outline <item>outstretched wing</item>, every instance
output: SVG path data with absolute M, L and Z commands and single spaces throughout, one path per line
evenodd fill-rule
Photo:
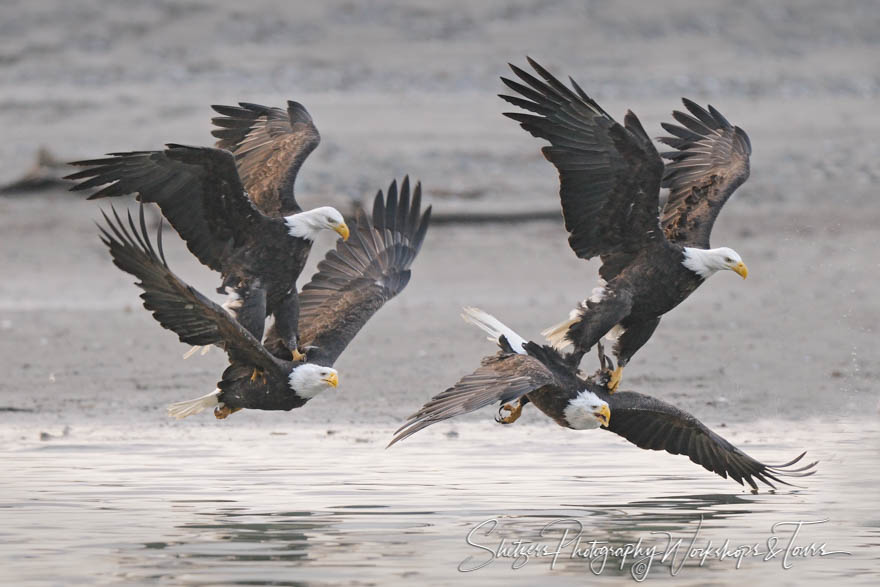
M 749 177 L 751 146 L 749 138 L 741 128 L 731 125 L 724 116 L 710 105 L 707 110 L 687 99 L 682 100 L 690 115 L 676 110 L 672 115 L 681 125 L 662 123 L 663 128 L 673 136 L 658 139 L 677 150 L 661 154 L 669 161 L 661 184 L 671 190 L 662 213 L 662 225 L 667 239 L 684 245 L 709 248 L 712 227 L 721 209 L 732 194 Z
M 319 264 L 317 272 L 300 292 L 299 341 L 301 345 L 317 347 L 309 352 L 310 362 L 332 365 L 362 327 L 382 305 L 403 290 L 410 278 L 410 267 L 420 249 L 430 222 L 431 206 L 421 213 L 421 186 L 417 182 L 411 196 L 408 176 L 402 182 L 399 195 L 396 181 L 391 183 L 386 198 L 380 190 L 375 197 L 371 219 L 361 213 L 348 241 L 339 241 L 335 250 L 331 250 Z
M 221 271 L 222 260 L 229 249 L 244 240 L 249 230 L 262 230 L 269 219 L 261 215 L 251 204 L 238 177 L 234 159 L 229 152 L 218 149 L 169 144 L 165 151 L 151 151 L 111 153 L 109 158 L 81 161 L 70 164 L 87 168 L 71 175 L 65 179 L 83 180 L 72 188 L 73 191 L 105 186 L 88 199 L 120 196 L 133 193 L 138 194 L 138 201 L 158 203 L 163 214 L 184 240 L 192 253 L 204 264 L 217 271 Z
M 569 244 L 578 257 L 585 259 L 601 255 L 604 264 L 612 260 L 617 272 L 627 261 L 619 256 L 629 257 L 641 250 L 646 242 L 662 239 L 658 219 L 660 181 L 663 173 L 663 163 L 636 116 L 631 111 L 626 114 L 623 127 L 614 120 L 572 80 L 572 91 L 532 59 L 527 59 L 544 82 L 512 64 L 511 69 L 527 85 L 505 78 L 501 80 L 522 97 L 500 95 L 503 99 L 535 114 L 505 113 L 533 135 L 551 142 L 541 150 L 559 172 L 561 201 L 566 230 L 570 233 Z
M 320 142 L 320 136 L 307 110 L 298 102 L 288 101 L 286 110 L 242 102 L 237 106 L 212 105 L 213 109 L 222 116 L 213 118 L 212 122 L 217 128 L 211 134 L 219 139 L 216 143 L 216 147 L 231 151 L 234 155 L 243 184 L 253 202 L 264 213 L 271 216 L 286 216 L 302 211 L 294 196 L 294 185 L 298 171 L 305 160 Z
M 775 488 L 773 482 L 790 485 L 780 477 L 802 477 L 814 474 L 815 462 L 796 468 L 791 467 L 801 460 L 805 453 L 786 463 L 779 465 L 767 465 L 754 459 L 711 430 L 690 414 L 658 399 L 633 392 L 620 391 L 607 398 L 612 413 L 608 429 L 643 449 L 664 450 L 669 453 L 687 455 L 691 461 L 724 478 L 730 477 L 742 485 L 744 481 L 757 490 L 756 480 Z
M 529 355 L 514 353 L 507 344 L 509 349 L 483 359 L 482 366 L 430 400 L 418 411 L 410 416 L 404 424 L 396 432 L 388 447 L 435 423 L 480 409 L 496 402 L 506 403 L 517 399 L 544 386 L 553 385 L 556 381 L 551 371 L 538 359 Z
M 157 234 L 157 249 L 150 242 L 141 204 L 139 230 L 129 212 L 127 226 L 113 208 L 114 221 L 102 210 L 107 226 L 99 226 L 102 234 L 101 240 L 109 249 L 115 266 L 139 279 L 137 285 L 144 291 L 141 295 L 145 307 L 163 327 L 176 333 L 180 341 L 192 345 L 220 344 L 224 346 L 231 359 L 272 371 L 279 371 L 278 363 L 255 338 L 221 307 L 178 278 L 168 267 L 163 254 L 160 228 Z

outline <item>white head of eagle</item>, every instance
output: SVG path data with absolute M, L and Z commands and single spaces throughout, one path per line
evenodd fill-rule
M 289 387 L 298 395 L 306 399 L 311 399 L 329 387 L 337 387 L 338 383 L 338 372 L 332 368 L 310 363 L 297 366 L 293 369 L 288 377 Z
M 737 252 L 730 248 L 726 247 L 711 249 L 704 249 L 685 247 L 683 265 L 703 278 L 707 278 L 719 270 L 730 270 L 735 272 L 745 279 L 748 274 L 748 269 Z
M 288 231 L 291 236 L 314 241 L 321 230 L 329 229 L 335 231 L 346 241 L 349 236 L 349 230 L 341 213 L 335 208 L 328 206 L 324 206 L 285 217 L 285 221 L 288 227 Z
M 609 405 L 594 393 L 583 389 L 577 396 L 570 400 L 564 411 L 564 417 L 570 428 L 578 430 L 593 429 L 601 426 L 608 426 L 611 416 Z

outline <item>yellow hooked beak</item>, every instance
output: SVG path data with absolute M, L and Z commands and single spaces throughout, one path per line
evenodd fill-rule
M 338 386 L 338 376 L 336 373 L 332 373 L 322 380 L 334 388 Z
M 341 236 L 344 241 L 347 241 L 350 235 L 350 232 L 348 227 L 344 222 L 337 225 L 333 226 L 333 230 Z
M 740 262 L 735 265 L 731 266 L 731 270 L 735 272 L 740 275 L 744 279 L 746 279 L 748 275 L 748 267 L 742 262 Z
M 607 428 L 609 424 L 610 420 L 611 414 L 610 410 L 607 404 L 601 407 L 594 415 L 600 422 L 603 426 Z

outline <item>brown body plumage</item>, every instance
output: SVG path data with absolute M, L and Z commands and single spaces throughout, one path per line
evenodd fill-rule
M 528 60 L 541 79 L 511 64 L 521 82 L 501 78 L 518 96 L 500 96 L 531 113 L 505 113 L 533 135 L 551 142 L 542 152 L 559 172 L 562 209 L 571 248 L 581 258 L 601 257 L 600 277 L 604 280 L 591 299 L 585 300 L 569 320 L 546 332 L 550 340 L 561 347 L 573 342 L 575 349 L 568 357 L 575 365 L 611 328 L 620 327 L 614 352 L 623 367 L 653 333 L 663 315 L 687 298 L 711 273 L 719 269 L 733 269 L 745 278 L 746 270 L 738 255 L 730 249 L 709 249 L 709 235 L 718 212 L 736 188 L 748 177 L 750 145 L 747 135 L 710 106 L 708 111 L 688 100 L 683 101 L 690 114 L 675 112 L 673 116 L 682 126 L 663 124 L 673 136 L 661 139 L 677 150 L 663 155 L 671 161 L 666 166 L 636 116 L 628 111 L 621 126 L 573 81 L 570 89 L 533 60 Z M 661 186 L 671 188 L 670 196 L 660 214 L 659 194 Z
M 379 191 L 374 201 L 372 216 L 359 215 L 349 242 L 340 242 L 335 250 L 329 251 L 309 283 L 303 288 L 302 339 L 307 350 L 306 363 L 292 362 L 284 341 L 271 330 L 264 345 L 226 311 L 178 278 L 168 267 L 162 252 L 161 230 L 157 248 L 150 241 L 142 215 L 139 229 L 129 216 L 128 226 L 117 217 L 114 222 L 106 217 L 107 227 L 102 229 L 103 241 L 108 247 L 114 262 L 119 268 L 137 277 L 144 305 L 164 327 L 176 333 L 180 341 L 192 345 L 220 345 L 226 350 L 230 362 L 219 383 L 216 399 L 228 409 L 290 410 L 301 406 L 312 397 L 312 393 L 299 387 L 295 373 L 306 364 L 320 376 L 322 367 L 331 372 L 334 387 L 336 377 L 332 365 L 358 332 L 379 308 L 405 288 L 410 278 L 410 267 L 420 249 L 430 222 L 430 206 L 422 213 L 420 184 L 411 193 L 408 179 L 404 179 L 399 192 L 396 182 L 392 182 L 386 195 Z
M 756 490 L 758 481 L 774 488 L 774 483 L 789 484 L 783 477 L 801 477 L 811 475 L 816 462 L 793 469 L 805 454 L 781 465 L 766 465 L 749 456 L 708 428 L 692 415 L 657 398 L 630 391 L 610 392 L 606 370 L 601 369 L 592 377 L 582 378 L 571 362 L 554 348 L 528 342 L 496 319 L 478 309 L 467 309 L 466 319 L 498 339 L 499 352 L 482 359 L 480 367 L 443 392 L 433 397 L 398 429 L 389 446 L 431 425 L 496 403 L 503 406 L 509 402 L 517 402 L 517 411 L 529 402 L 562 427 L 582 429 L 600 427 L 621 436 L 641 448 L 685 455 L 693 462 L 725 478 L 729 477 Z
M 302 212 L 293 194 L 294 179 L 302 163 L 320 139 L 308 113 L 300 104 L 290 101 L 288 111 L 249 104 L 238 107 L 215 106 L 217 111 L 226 115 L 213 121 L 223 128 L 214 131 L 222 148 L 193 147 L 171 144 L 163 151 L 116 153 L 107 158 L 72 163 L 85 169 L 68 177 L 79 181 L 74 191 L 102 186 L 90 199 L 137 193 L 139 201 L 156 203 L 193 253 L 203 264 L 221 273 L 220 293 L 229 290 L 241 298 L 227 306 L 255 337 L 261 340 L 266 316 L 273 316 L 288 349 L 296 349 L 299 312 L 296 282 L 305 265 L 314 236 L 318 229 L 331 228 L 347 239 L 349 230 L 338 211 L 328 207 Z

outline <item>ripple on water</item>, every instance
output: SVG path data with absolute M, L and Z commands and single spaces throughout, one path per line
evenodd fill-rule
M 458 565 L 487 562 L 488 552 L 464 541 L 477 525 L 492 519 L 471 540 L 492 549 L 501 541 L 533 541 L 554 549 L 567 528 L 570 538 L 579 528 L 583 544 L 665 546 L 667 533 L 688 543 L 699 528 L 696 544 L 766 545 L 773 523 L 829 519 L 827 523 L 802 528 L 798 543 L 826 542 L 829 550 L 849 550 L 855 554 L 795 560 L 793 568 L 783 572 L 780 560 L 745 559 L 738 571 L 734 560 L 687 561 L 677 578 L 697 585 L 706 581 L 765 581 L 777 574 L 785 580 L 824 582 L 841 578 L 872 585 L 880 557 L 880 519 L 877 515 L 877 429 L 812 431 L 744 447 L 757 458 L 775 461 L 805 447 L 821 461 L 818 474 L 803 481 L 804 487 L 752 494 L 691 464 L 684 458 L 638 450 L 599 433 L 588 435 L 548 434 L 546 429 L 521 428 L 522 444 L 510 445 L 510 437 L 479 427 L 453 442 L 429 431 L 387 451 L 378 443 L 358 443 L 339 437 L 324 437 L 307 430 L 280 437 L 249 432 L 245 442 L 187 433 L 185 452 L 177 439 L 158 436 L 151 442 L 85 442 L 65 439 L 12 449 L 4 457 L 0 562 L 7 578 L 25 582 L 166 581 L 178 584 L 305 584 L 317 581 L 394 584 L 442 583 L 459 578 Z M 522 568 L 512 570 L 513 558 L 499 558 L 466 577 L 490 584 L 530 583 L 551 574 L 561 583 L 582 584 L 591 571 L 587 562 L 566 550 L 551 569 L 550 558 L 532 556 Z M 612 555 L 601 574 L 631 577 L 632 564 Z M 669 566 L 654 562 L 651 577 L 670 576 Z

